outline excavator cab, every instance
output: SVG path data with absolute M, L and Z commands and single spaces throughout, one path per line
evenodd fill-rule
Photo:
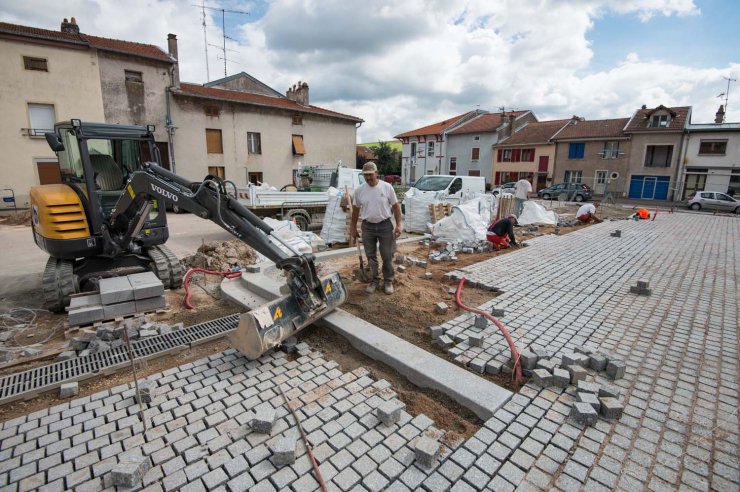
M 57 153 L 62 183 L 36 186 L 31 189 L 32 221 L 34 240 L 39 247 L 50 255 L 44 274 L 44 296 L 47 309 L 60 312 L 69 302 L 69 295 L 85 290 L 95 290 L 97 279 L 107 276 L 153 270 L 164 282 L 166 287 L 175 288 L 181 284 L 182 272 L 177 259 L 164 245 L 168 238 L 167 221 L 164 204 L 154 198 L 140 233 L 131 242 L 127 251 L 117 251 L 112 245 L 108 224 L 114 207 L 132 174 L 142 169 L 145 162 L 159 162 L 159 154 L 154 141 L 153 126 L 113 125 L 73 120 L 56 124 L 53 131 L 46 134 L 47 143 Z

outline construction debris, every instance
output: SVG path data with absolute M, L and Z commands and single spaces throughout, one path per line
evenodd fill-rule
M 257 253 L 250 246 L 239 240 L 232 240 L 228 241 L 209 241 L 200 246 L 195 254 L 187 256 L 181 261 L 186 268 L 202 268 L 215 271 L 225 271 L 234 268 L 241 268 L 256 263 L 257 259 Z

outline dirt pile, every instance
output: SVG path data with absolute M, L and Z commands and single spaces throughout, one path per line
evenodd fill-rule
M 20 225 L 31 226 L 32 215 L 32 211 L 30 210 L 26 210 L 12 213 L 0 219 L 0 223 L 7 225 Z
M 235 267 L 242 267 L 253 264 L 257 261 L 257 254 L 252 248 L 241 241 L 237 240 L 232 240 L 228 241 L 212 241 L 205 243 L 199 247 L 196 253 L 185 257 L 182 261 L 186 268 L 204 268 L 209 270 L 222 271 L 230 270 Z

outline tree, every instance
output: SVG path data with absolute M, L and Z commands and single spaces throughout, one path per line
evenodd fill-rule
M 376 160 L 375 161 L 378 167 L 379 173 L 383 175 L 400 174 L 401 170 L 401 156 L 399 152 L 391 147 L 388 142 L 380 141 L 377 145 L 371 146 L 376 156 Z

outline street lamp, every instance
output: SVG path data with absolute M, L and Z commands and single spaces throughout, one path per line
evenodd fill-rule
M 610 142 L 608 148 L 605 146 L 603 150 L 600 152 L 598 154 L 601 159 L 607 160 L 607 174 L 605 182 L 604 195 L 604 202 L 608 201 L 608 184 L 611 177 L 611 161 L 618 158 L 623 156 L 625 152 L 618 148 L 618 142 Z

